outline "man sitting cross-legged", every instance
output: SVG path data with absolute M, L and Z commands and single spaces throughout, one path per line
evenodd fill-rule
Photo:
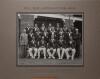
M 37 54 L 38 49 L 36 47 L 36 42 L 34 36 L 33 37 L 33 38 L 31 42 L 29 43 L 28 52 L 28 56 L 29 56 L 34 59 L 35 59 L 35 58 Z M 34 54 L 33 55 L 33 53 L 34 53 Z
M 41 51 L 44 56 L 44 59 L 46 59 L 46 44 L 44 38 L 44 36 L 42 36 L 42 40 L 39 42 L 38 55 L 38 59 L 40 59 L 40 57 Z
M 71 60 L 74 60 L 75 55 L 76 51 L 75 46 L 76 45 L 74 40 L 70 40 L 68 46 L 66 54 L 67 52 L 66 56 L 67 54 L 67 58 L 68 60 L 71 56 Z
M 56 40 L 52 39 L 51 40 L 48 44 L 48 49 L 47 50 L 49 57 L 50 58 L 56 59 L 55 58 L 54 56 L 56 51 L 55 41 Z

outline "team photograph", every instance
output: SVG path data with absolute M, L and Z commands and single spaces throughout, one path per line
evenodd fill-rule
M 48 65 L 53 66 L 60 66 L 77 65 L 83 65 L 83 14 L 82 12 L 70 13 L 55 13 L 49 14 L 45 13 L 39 14 L 41 13 L 27 13 L 23 12 L 21 13 L 17 13 L 16 18 L 17 18 L 17 22 L 16 27 L 17 28 L 16 33 L 16 50 L 17 48 L 16 55 L 17 65 L 22 66 L 33 66 L 37 65 L 42 66 Z

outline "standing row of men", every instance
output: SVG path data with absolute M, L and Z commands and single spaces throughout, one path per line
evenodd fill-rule
M 54 59 L 59 58 L 57 59 L 62 59 L 64 58 L 64 54 L 68 60 L 69 59 L 71 58 L 73 60 L 77 51 L 78 51 L 77 48 L 78 47 L 80 47 L 80 35 L 77 28 L 74 28 L 73 26 L 70 28 L 65 27 L 67 26 L 60 27 L 59 23 L 57 23 L 57 26 L 52 26 L 52 24 L 49 24 L 49 26 L 45 26 L 45 24 L 43 24 L 40 26 L 39 27 L 36 23 L 35 26 L 31 28 L 27 27 L 24 29 L 24 33 L 26 34 L 21 33 L 23 34 L 20 35 L 20 39 L 22 43 L 23 41 L 22 37 L 24 37 L 24 41 L 26 42 L 24 46 L 24 53 L 25 57 L 29 56 L 34 59 L 36 58 L 40 59 L 42 54 L 44 59 L 48 58 L 52 59 L 50 58 Z M 25 52 L 26 50 L 26 54 L 25 56 Z M 26 48 L 27 46 L 27 50 Z

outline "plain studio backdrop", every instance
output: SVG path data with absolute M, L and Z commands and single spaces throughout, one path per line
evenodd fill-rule
M 74 0 L 69 1 L 61 0 L 63 1 L 57 0 L 45 0 L 41 1 L 37 0 L 1 0 L 0 3 L 0 79 L 31 79 L 34 77 L 54 77 L 57 79 L 100 79 L 100 39 L 100 2 L 95 0 L 87 0 L 89 1 L 83 0 L 85 1 L 81 0 L 74 1 Z M 49 66 L 44 67 L 38 66 L 40 67 L 17 67 L 16 64 L 16 12 L 56 12 L 84 12 L 84 65 L 82 66 L 61 67 L 47 67 Z

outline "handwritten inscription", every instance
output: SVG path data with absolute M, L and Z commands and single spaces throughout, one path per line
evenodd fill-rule
M 73 7 L 27 7 L 27 6 L 22 9 L 27 10 L 59 10 L 57 9 L 61 10 L 59 9 L 64 10 L 73 10 L 77 8 Z

